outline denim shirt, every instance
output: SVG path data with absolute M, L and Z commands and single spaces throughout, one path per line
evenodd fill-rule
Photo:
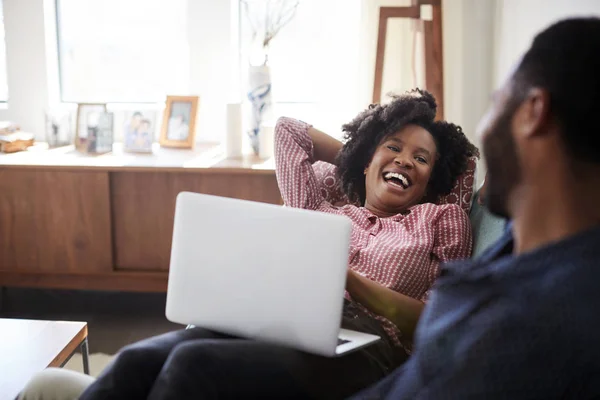
M 512 256 L 512 236 L 510 230 L 489 250 L 476 260 L 447 264 L 443 270 L 417 328 L 414 353 L 409 361 L 378 384 L 354 397 L 360 399 L 550 399 L 558 398 L 581 399 L 600 398 L 600 228 L 596 228 L 518 256 Z

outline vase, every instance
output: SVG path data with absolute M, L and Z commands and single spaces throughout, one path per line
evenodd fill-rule
M 247 99 L 250 103 L 249 118 L 247 125 L 247 132 L 251 146 L 255 154 L 259 155 L 260 150 L 261 130 L 263 123 L 272 119 L 273 112 L 270 68 L 265 64 L 260 66 L 249 66 L 248 73 L 248 82 Z

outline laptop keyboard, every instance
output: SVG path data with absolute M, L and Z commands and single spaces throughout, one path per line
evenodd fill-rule
M 349 340 L 345 340 L 340 338 L 338 338 L 337 344 L 338 346 L 344 344 L 351 342 Z

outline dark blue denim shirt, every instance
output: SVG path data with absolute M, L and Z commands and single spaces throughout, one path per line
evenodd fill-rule
M 414 354 L 404 365 L 378 384 L 354 397 L 360 399 L 585 399 L 600 398 L 600 228 L 596 228 L 561 241 L 518 256 L 512 256 L 513 240 L 509 226 L 504 236 L 478 259 L 448 264 L 444 267 L 417 329 Z

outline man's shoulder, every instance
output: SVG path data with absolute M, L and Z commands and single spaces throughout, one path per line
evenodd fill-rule
M 472 270 L 467 274 L 468 278 L 443 284 L 433 293 L 418 328 L 416 345 L 421 375 L 426 383 L 448 375 L 456 378 L 453 371 L 445 371 L 449 365 L 462 366 L 456 370 L 477 378 L 483 386 L 473 385 L 477 391 L 497 385 L 500 392 L 502 384 L 520 382 L 517 386 L 526 386 L 528 381 L 552 385 L 561 390 L 567 388 L 569 379 L 579 383 L 581 379 L 573 368 L 585 367 L 585 373 L 600 373 L 600 348 L 596 345 L 600 332 L 600 320 L 597 315 L 600 304 L 600 292 L 596 288 L 600 272 L 591 273 L 586 263 L 574 261 L 580 268 L 567 268 L 568 272 L 556 273 L 552 267 L 549 273 L 522 274 L 517 276 L 508 276 L 501 271 L 477 275 Z M 553 382 L 561 378 L 564 382 Z
M 503 250 L 489 260 L 453 263 L 447 266 L 445 275 L 441 276 L 422 315 L 417 329 L 414 352 L 406 366 L 388 389 L 391 398 L 539 398 L 553 398 L 559 396 L 570 398 L 587 398 L 600 392 L 597 376 L 600 375 L 600 347 L 596 344 L 600 333 L 600 318 L 596 318 L 600 305 L 600 292 L 597 288 L 600 272 L 597 266 L 600 255 L 600 229 L 583 233 L 524 255 L 516 257 Z
M 514 330 L 528 337 L 536 337 L 537 345 L 546 346 L 552 343 L 560 346 L 563 341 L 573 348 L 590 346 L 600 335 L 600 319 L 596 317 L 600 304 L 600 292 L 597 288 L 600 277 L 600 269 L 597 265 L 600 258 L 600 230 L 586 233 L 521 256 L 502 254 L 492 260 L 453 263 L 445 267 L 430 300 L 430 319 L 450 317 L 456 323 L 455 327 L 461 326 L 463 321 L 468 332 L 461 332 L 468 336 L 475 325 L 483 334 L 489 329 L 504 334 L 503 340 L 521 341 L 521 336 L 507 335 Z M 529 344 L 520 341 L 515 348 Z M 575 339 L 578 343 L 570 344 Z

